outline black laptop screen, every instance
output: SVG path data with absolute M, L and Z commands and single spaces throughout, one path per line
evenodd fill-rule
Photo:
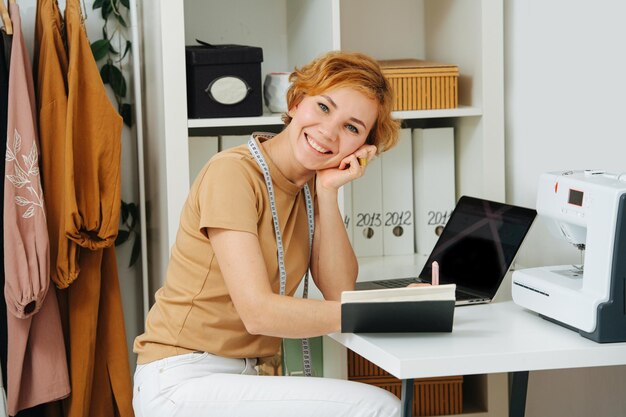
M 461 197 L 434 247 L 419 277 L 430 282 L 432 261 L 437 261 L 439 265 L 440 284 L 455 283 L 460 289 L 469 289 L 493 296 L 504 278 L 536 215 L 536 210 L 465 196 Z

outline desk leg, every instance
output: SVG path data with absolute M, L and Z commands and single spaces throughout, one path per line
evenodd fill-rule
M 529 371 L 510 372 L 511 378 L 510 396 L 509 407 L 509 417 L 524 417 L 526 402 Z
M 412 417 L 413 394 L 414 390 L 414 379 L 402 379 L 401 396 L 401 417 Z

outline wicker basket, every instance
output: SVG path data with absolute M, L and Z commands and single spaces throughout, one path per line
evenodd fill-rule
M 463 413 L 463 399 L 462 392 L 463 376 L 444 377 L 415 379 L 414 384 L 413 416 L 432 416 L 458 414 Z M 375 385 L 388 391 L 401 398 L 401 381 L 352 351 L 348 350 L 348 376 L 349 380 Z
M 391 84 L 395 97 L 393 111 L 413 110 L 449 109 L 458 107 L 458 82 L 459 74 L 458 67 L 454 65 L 422 60 L 410 59 L 403 59 L 399 60 L 387 60 L 379 61 L 384 74 Z

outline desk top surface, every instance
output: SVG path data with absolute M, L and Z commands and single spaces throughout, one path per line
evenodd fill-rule
M 332 333 L 330 337 L 401 379 L 427 377 L 523 371 L 618 365 L 626 364 L 626 343 L 597 343 L 581 336 L 576 332 L 550 322 L 510 301 L 489 304 L 457 307 L 455 311 L 453 333 L 368 334 Z

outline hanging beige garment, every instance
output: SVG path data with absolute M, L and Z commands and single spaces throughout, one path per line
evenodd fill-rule
M 84 248 L 99 249 L 113 245 L 118 232 L 121 201 L 121 190 L 120 167 L 122 118 L 112 106 L 106 93 L 83 26 L 79 0 L 67 0 L 65 16 L 69 57 L 68 84 L 68 101 L 66 131 L 66 162 L 73 167 L 73 172 L 66 171 L 65 180 L 65 230 L 66 236 Z
M 35 51 L 34 55 L 39 122 L 39 135 L 41 146 L 42 185 L 46 203 L 47 221 L 50 243 L 50 275 L 55 284 L 60 288 L 65 288 L 78 277 L 78 262 L 76 258 L 79 246 L 65 236 L 64 218 L 65 172 L 66 168 L 65 155 L 67 100 L 67 78 L 68 60 L 64 42 L 64 23 L 56 0 L 38 0 L 35 27 Z
M 49 290 L 49 246 L 44 204 L 39 171 L 39 158 L 34 93 L 31 67 L 22 34 L 19 6 L 10 3 L 9 8 L 14 31 L 10 65 L 7 129 L 8 142 L 6 155 L 4 207 L 5 295 L 7 302 L 8 351 L 7 390 L 9 415 L 14 415 L 20 410 L 65 397 L 69 394 L 69 386 L 66 357 L 57 302 L 54 292 Z
M 120 191 L 121 187 L 120 174 L 122 120 L 107 96 L 82 23 L 79 0 L 67 0 L 65 15 L 68 55 L 68 101 L 66 127 L 64 201 L 64 223 L 66 237 L 80 245 L 78 276 L 66 290 L 67 306 L 72 395 L 64 402 L 64 415 L 74 417 L 96 417 L 133 416 L 131 379 L 114 247 L 118 229 L 121 202 Z

